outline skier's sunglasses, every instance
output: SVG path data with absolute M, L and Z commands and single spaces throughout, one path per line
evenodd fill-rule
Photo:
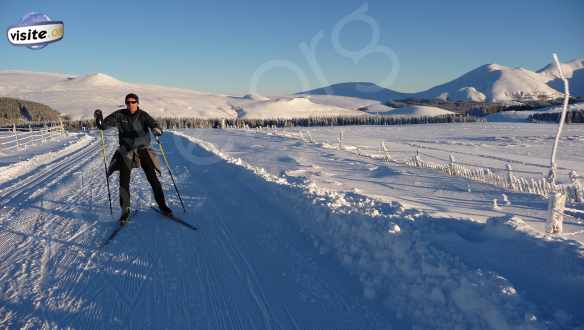
M 135 104 L 139 102 L 135 100 L 134 100 L 128 100 L 124 103 L 129 104 Z

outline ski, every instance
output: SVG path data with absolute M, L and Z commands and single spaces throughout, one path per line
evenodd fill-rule
M 117 226 L 107 239 L 106 239 L 100 247 L 101 248 L 103 248 L 109 244 L 125 226 L 127 226 L 131 218 L 134 217 L 137 212 L 137 210 L 132 210 L 134 211 L 131 211 L 127 221 L 124 223 L 120 223 L 122 222 L 118 221 Z
M 199 229 L 198 228 L 179 218 L 174 215 L 168 216 L 162 213 L 157 207 L 153 206 L 151 206 L 152 209 L 161 215 L 181 225 L 194 231 L 196 231 Z

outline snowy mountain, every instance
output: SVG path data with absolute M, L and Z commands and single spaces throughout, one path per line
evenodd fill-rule
M 100 108 L 107 114 L 119 108 L 123 104 L 124 96 L 130 92 L 137 93 L 140 97 L 141 106 L 155 116 L 196 116 L 205 118 L 214 117 L 235 117 L 236 113 L 232 108 L 232 103 L 246 102 L 244 100 L 232 99 L 228 96 L 200 92 L 184 89 L 153 85 L 128 83 L 102 73 L 75 76 L 60 74 L 28 72 L 24 71 L 0 71 L 0 95 L 14 97 L 43 103 L 62 113 L 69 115 L 72 119 L 91 118 L 94 110 Z
M 466 73 L 455 79 L 445 83 L 417 93 L 404 93 L 381 87 L 372 83 L 360 82 L 350 82 L 332 85 L 299 93 L 313 95 L 329 95 L 346 96 L 377 100 L 383 102 L 392 100 L 409 98 L 420 99 L 431 99 L 436 98 L 453 101 L 504 102 L 526 100 L 536 100 L 540 98 L 556 98 L 562 96 L 563 85 L 555 78 L 555 66 L 551 64 L 536 72 L 523 68 L 512 68 L 497 64 L 486 64 Z M 584 95 L 582 84 L 582 69 L 584 65 L 584 59 L 577 59 L 564 64 L 564 70 L 574 82 L 572 95 Z
M 72 119 L 91 118 L 95 109 L 102 109 L 106 115 L 122 106 L 124 96 L 131 91 L 140 95 L 141 107 L 154 116 L 216 118 L 234 118 L 240 116 L 247 118 L 285 118 L 332 115 L 361 115 L 364 113 L 356 111 L 358 107 L 375 102 L 370 100 L 354 99 L 338 100 L 334 101 L 330 98 L 315 102 L 305 98 L 286 97 L 271 99 L 262 96 L 249 94 L 241 96 L 233 96 L 207 93 L 184 89 L 153 85 L 131 83 L 122 81 L 102 73 L 75 76 L 60 74 L 27 72 L 23 71 L 0 71 L 0 96 L 7 96 L 39 102 L 50 106 L 59 112 L 69 115 Z M 339 107 L 333 103 L 340 103 Z
M 565 74 L 567 78 L 571 78 L 575 72 L 579 70 L 584 69 L 584 58 L 578 58 L 562 64 L 561 65 L 563 73 Z M 547 79 L 547 81 L 553 80 L 559 77 L 559 73 L 555 64 L 556 63 L 550 63 L 543 68 L 537 71 L 540 75 Z
M 411 94 L 394 91 L 369 82 L 347 82 L 345 83 L 341 83 L 298 93 L 298 94 L 319 95 L 333 95 L 351 97 L 381 101 L 382 102 L 395 99 L 401 99 L 409 97 Z
M 451 81 L 416 94 L 415 98 L 424 98 L 429 99 L 433 98 L 452 99 L 461 99 L 461 93 L 464 97 L 466 87 L 467 100 L 479 101 L 483 99 L 494 102 L 502 102 L 515 100 L 536 99 L 540 97 L 551 98 L 561 97 L 562 94 L 548 86 L 539 74 L 523 68 L 511 68 L 496 64 L 487 64 L 469 72 Z
M 580 58 L 562 64 L 562 70 L 569 82 L 570 91 L 570 95 L 575 96 L 584 96 L 584 59 Z M 549 64 L 538 72 L 543 78 L 549 86 L 559 91 L 563 91 L 564 87 L 563 82 L 559 79 L 559 75 L 556 66 L 552 64 Z

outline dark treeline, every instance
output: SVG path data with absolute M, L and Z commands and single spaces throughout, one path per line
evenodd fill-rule
M 542 121 L 543 122 L 552 122 L 559 123 L 561 116 L 561 112 L 556 112 L 554 113 L 541 113 L 530 115 L 528 120 L 532 122 Z M 567 111 L 566 116 L 565 123 L 584 123 L 584 110 L 579 110 L 575 111 Z
M 379 115 L 359 116 L 339 116 L 286 119 L 252 119 L 230 118 L 217 119 L 189 118 L 184 117 L 178 118 L 156 118 L 164 129 L 203 128 L 267 128 L 330 126 L 367 125 L 400 125 L 423 124 L 454 123 L 475 122 L 483 120 L 477 117 L 454 114 L 431 117 L 419 117 L 403 118 Z M 95 128 L 95 123 L 93 119 L 86 120 L 63 120 L 64 129 L 77 131 L 83 128 Z M 50 126 L 59 125 L 59 122 L 30 122 L 26 124 L 16 124 L 17 129 L 24 130 L 41 127 L 45 125 Z M 0 125 L 0 127 L 12 127 L 12 125 Z
M 389 116 L 342 116 L 316 117 L 289 119 L 248 119 L 234 118 L 214 119 L 192 118 L 156 118 L 164 129 L 205 128 L 258 128 L 275 127 L 279 128 L 288 127 L 338 126 L 357 125 L 398 125 L 421 124 L 475 122 L 481 120 L 475 117 L 459 115 L 454 114 L 432 117 L 401 118 Z M 95 124 L 93 120 L 76 120 L 74 121 L 65 121 L 65 128 L 73 130 L 78 130 L 83 127 L 94 128 Z
M 23 124 L 31 121 L 35 122 L 42 121 L 54 121 L 59 119 L 59 113 L 48 106 L 40 103 L 7 97 L 0 97 L 0 125 L 5 125 L 14 123 Z

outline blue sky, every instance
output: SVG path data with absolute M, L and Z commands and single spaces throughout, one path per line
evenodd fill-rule
M 269 95 L 296 92 L 306 87 L 315 88 L 327 83 L 350 81 L 382 82 L 394 69 L 398 69 L 396 79 L 385 87 L 403 91 L 419 91 L 447 81 L 485 63 L 497 63 L 508 66 L 520 66 L 535 70 L 549 63 L 553 52 L 558 52 L 562 61 L 584 56 L 584 0 L 557 0 L 425 1 L 413 0 L 403 1 L 377 0 L 368 2 L 344 0 L 330 1 L 315 1 L 299 0 L 284 2 L 261 0 L 251 2 L 235 1 L 109 1 L 40 1 L 0 0 L 0 20 L 3 30 L 15 23 L 27 12 L 36 11 L 65 22 L 65 38 L 41 50 L 12 47 L 5 38 L 0 44 L 0 68 L 78 74 L 101 72 L 125 81 L 168 85 L 207 91 L 240 94 L 255 91 Z M 314 52 L 314 61 L 309 61 L 298 45 L 309 43 L 321 30 L 323 35 Z M 345 49 L 356 52 L 352 57 L 338 49 L 333 42 L 333 31 L 343 23 L 338 40 Z M 367 20 L 352 20 L 347 17 L 365 5 Z M 372 52 L 380 47 L 391 50 L 397 57 L 399 69 L 384 52 Z M 379 40 L 366 49 L 372 35 L 372 28 L 378 28 Z

